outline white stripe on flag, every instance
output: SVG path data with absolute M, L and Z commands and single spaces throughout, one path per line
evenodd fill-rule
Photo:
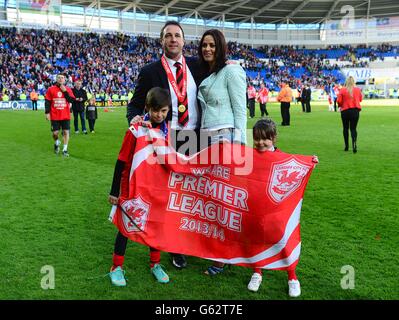
M 129 179 L 131 178 L 134 172 L 139 166 L 139 165 L 147 159 L 154 151 L 153 145 L 151 143 L 144 148 L 143 147 L 140 151 L 136 152 L 133 158 L 132 163 Z
M 198 152 L 189 156 L 176 152 L 174 148 L 170 146 L 159 145 L 158 146 L 156 142 L 153 146 L 156 153 L 156 154 L 163 155 L 171 154 L 175 156 L 177 160 L 184 163 L 189 162 L 193 159 L 197 157 Z M 140 126 L 136 132 L 135 136 L 137 137 L 135 138 L 141 138 L 147 136 L 149 137 L 149 141 L 153 139 L 159 139 L 165 141 L 165 137 L 161 131 L 153 130 L 146 127 L 144 127 Z
M 266 265 L 260 268 L 269 269 L 274 269 L 286 267 L 290 266 L 292 264 L 299 258 L 301 249 L 301 241 L 297 246 L 292 252 L 290 256 L 284 259 L 282 259 Z
M 188 161 L 197 156 L 197 154 L 190 156 L 186 156 L 182 154 L 176 152 L 173 147 L 168 146 L 149 143 L 146 147 L 142 148 L 140 151 L 136 152 L 132 160 L 132 164 L 129 178 L 133 175 L 134 171 L 139 167 L 141 163 L 147 159 L 154 151 L 158 155 L 166 155 L 170 154 L 174 155 L 178 159 L 180 159 L 185 162 Z M 136 138 L 149 137 L 149 142 L 153 139 L 158 139 L 166 141 L 164 135 L 160 132 L 143 127 L 140 126 L 137 131 L 133 127 L 129 128 Z
M 247 258 L 241 257 L 229 259 L 205 258 L 210 260 L 217 261 L 230 264 L 247 263 L 255 263 L 262 260 L 272 257 L 276 255 L 282 251 L 286 245 L 288 240 L 299 223 L 300 219 L 300 215 L 302 202 L 302 199 L 301 199 L 291 215 L 286 227 L 284 234 L 280 241 L 268 249 L 252 257 Z
M 172 147 L 164 146 L 155 146 L 154 148 L 157 155 L 164 155 L 171 154 L 173 153 L 173 149 Z
M 143 136 L 148 136 L 151 138 L 156 139 L 160 139 L 165 140 L 165 137 L 161 131 L 158 131 L 150 129 L 149 128 L 140 126 L 138 129 L 136 138 L 145 137 Z
M 130 132 L 137 138 L 137 131 L 133 125 L 129 127 Z

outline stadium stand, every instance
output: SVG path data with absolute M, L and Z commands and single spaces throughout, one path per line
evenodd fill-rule
M 74 33 L 62 31 L 29 29 L 0 28 L 0 99 L 21 100 L 26 99 L 34 87 L 42 99 L 46 90 L 55 80 L 56 74 L 63 72 L 67 74 L 70 84 L 79 78 L 88 92 L 95 94 L 98 99 L 107 100 L 112 97 L 127 100 L 133 90 L 139 71 L 143 65 L 159 59 L 161 52 L 161 46 L 158 39 L 141 36 L 132 36 L 121 34 Z M 247 73 L 248 81 L 252 81 L 257 86 L 262 80 L 271 90 L 278 91 L 280 80 L 289 81 L 293 87 L 298 87 L 306 82 L 316 88 L 322 88 L 332 83 L 343 82 L 344 77 L 337 62 L 348 61 L 347 67 L 367 67 L 370 61 L 382 60 L 386 57 L 397 57 L 398 48 L 386 43 L 375 47 L 332 46 L 325 49 L 307 49 L 296 46 L 264 47 L 253 49 L 249 46 L 235 42 L 228 42 L 228 55 L 230 59 L 239 60 Z M 197 53 L 197 43 L 191 42 L 185 45 L 185 54 L 194 57 Z

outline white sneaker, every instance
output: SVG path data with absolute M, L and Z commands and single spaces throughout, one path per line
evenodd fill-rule
M 288 282 L 289 292 L 289 296 L 292 297 L 296 297 L 300 296 L 301 293 L 300 284 L 298 280 L 289 280 Z
M 248 290 L 255 292 L 257 292 L 262 282 L 262 276 L 258 273 L 253 273 L 253 274 L 249 283 L 248 284 Z

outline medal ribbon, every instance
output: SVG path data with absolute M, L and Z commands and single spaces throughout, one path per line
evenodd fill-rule
M 182 58 L 182 63 L 183 81 L 182 90 L 180 91 L 175 78 L 173 74 L 165 57 L 166 56 L 162 56 L 161 61 L 164 69 L 167 75 L 168 79 L 172 86 L 176 95 L 178 100 L 178 104 L 183 104 L 186 98 L 187 92 L 187 79 L 186 62 L 184 56 Z

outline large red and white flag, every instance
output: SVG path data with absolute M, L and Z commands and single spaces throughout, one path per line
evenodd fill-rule
M 315 165 L 312 161 L 312 156 L 294 155 L 281 152 L 260 152 L 248 147 L 227 143 L 215 144 L 190 157 L 177 154 L 167 143 L 158 131 L 140 127 L 131 127 L 130 131 L 136 137 L 136 145 L 130 173 L 129 189 L 127 198 L 120 198 L 119 205 L 112 208 L 110 218 L 123 234 L 131 240 L 168 252 L 178 253 L 210 259 L 230 264 L 268 269 L 286 270 L 295 268 L 298 262 L 301 247 L 300 230 L 300 216 L 303 197 L 308 180 Z

